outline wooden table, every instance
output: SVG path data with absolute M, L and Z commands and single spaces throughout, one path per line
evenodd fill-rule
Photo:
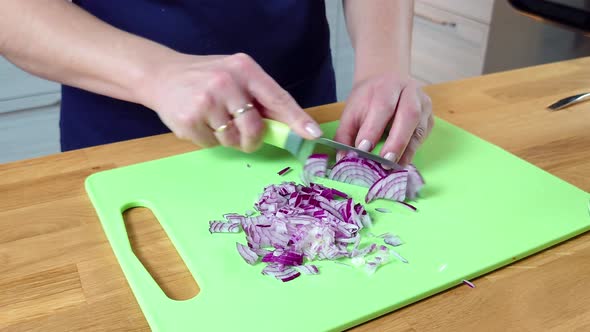
M 150 330 L 113 254 L 83 187 L 83 180 L 93 172 L 191 151 L 195 146 L 177 140 L 171 135 L 161 135 L 8 164 L 0 165 L 0 328 L 9 331 L 43 331 L 102 330 L 115 331 Z M 554 113 L 543 108 L 558 98 L 590 89 L 590 57 L 529 68 L 426 87 L 432 98 L 436 115 L 494 143 L 586 191 L 590 191 L 590 103 L 583 103 Z M 353 331 L 501 331 L 590 330 L 590 234 L 586 234 L 475 280 L 476 289 L 459 286 L 357 327 Z M 182 298 L 198 293 L 198 289 L 159 227 L 144 211 L 132 211 L 126 220 L 136 253 L 171 297 Z M 335 104 L 309 110 L 320 121 L 336 119 L 343 105 Z

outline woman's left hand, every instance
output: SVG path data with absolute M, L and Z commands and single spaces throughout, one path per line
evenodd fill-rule
M 430 133 L 434 123 L 431 100 L 422 90 L 413 78 L 400 78 L 393 75 L 379 75 L 356 83 L 351 91 L 341 118 L 340 124 L 334 140 L 371 152 L 383 135 L 386 129 L 390 127 L 386 140 L 380 152 L 381 156 L 405 166 L 411 162 L 417 150 Z

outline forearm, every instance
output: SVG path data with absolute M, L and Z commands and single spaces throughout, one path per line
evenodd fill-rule
M 89 14 L 75 5 L 63 0 L 30 1 L 16 0 L 1 0 L 2 8 L 0 12 L 0 54 L 19 67 L 37 76 L 116 98 L 133 102 L 141 102 L 137 91 L 149 71 L 159 60 L 168 56 L 173 51 L 160 45 L 112 27 Z
M 410 65 L 413 11 L 414 4 L 413 0 L 343 0 L 344 9 L 348 31 L 355 53 L 355 64 L 354 81 L 358 82 L 377 74 L 392 73 L 405 77 L 410 76 Z

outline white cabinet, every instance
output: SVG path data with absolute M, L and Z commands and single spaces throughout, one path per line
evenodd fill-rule
M 416 0 L 414 8 L 414 20 L 412 44 L 412 75 L 427 83 L 439 83 L 483 74 L 484 61 L 494 0 L 472 0 L 468 1 L 452 0 Z
M 0 57 L 0 163 L 2 163 L 52 154 L 60 152 L 59 135 L 59 122 L 60 86 L 56 83 L 38 78 L 23 71 L 9 62 L 4 58 Z
M 412 66 L 411 71 L 413 75 L 422 80 L 431 83 L 438 83 L 482 74 L 489 26 L 485 24 L 475 21 L 458 14 L 428 5 L 420 1 L 416 1 L 412 45 Z

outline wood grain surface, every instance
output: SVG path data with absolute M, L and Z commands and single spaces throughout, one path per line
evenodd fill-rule
M 148 326 L 114 256 L 83 186 L 84 178 L 95 172 L 195 150 L 194 146 L 167 134 L 86 149 L 35 159 L 0 165 L 0 331 L 149 331 Z M 435 114 L 501 147 L 586 191 L 590 191 L 590 101 L 556 112 L 548 112 L 544 107 L 559 98 L 590 89 L 590 57 L 528 68 L 425 87 L 433 101 Z M 475 289 L 463 286 L 454 288 L 354 328 L 351 331 L 590 331 L 590 235 L 586 234 L 474 280 Z M 171 296 L 184 297 L 197 293 L 198 289 L 159 227 L 145 212 L 131 212 L 126 218 L 136 252 Z M 321 122 L 339 118 L 343 104 L 332 104 L 308 110 Z

